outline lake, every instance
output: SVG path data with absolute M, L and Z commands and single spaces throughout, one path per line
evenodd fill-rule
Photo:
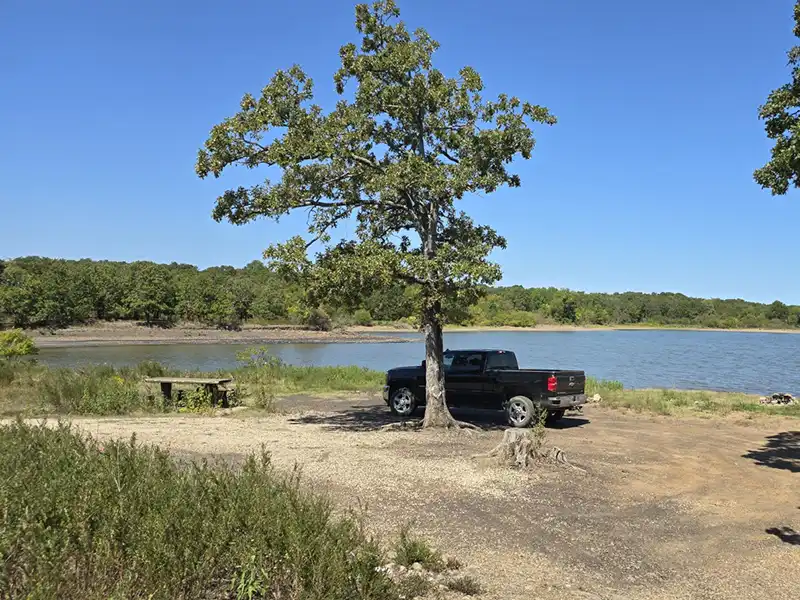
M 501 348 L 515 350 L 522 367 L 580 369 L 597 378 L 621 380 L 627 388 L 657 387 L 738 391 L 760 394 L 782 391 L 800 393 L 800 334 L 748 333 L 710 331 L 642 330 L 638 331 L 585 331 L 563 332 L 513 331 L 489 332 L 449 332 L 445 334 L 445 348 Z M 235 355 L 249 345 L 225 344 L 172 344 L 83 347 L 43 348 L 39 359 L 47 365 L 71 367 L 94 363 L 124 365 L 153 360 L 178 369 L 213 371 L 237 366 Z M 420 335 L 401 333 L 414 341 L 407 343 L 283 344 L 267 346 L 272 353 L 288 363 L 298 365 L 357 365 L 378 370 L 419 363 L 425 354 Z

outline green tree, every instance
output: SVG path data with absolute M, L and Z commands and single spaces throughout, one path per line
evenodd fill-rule
M 275 74 L 257 99 L 246 93 L 238 113 L 215 126 L 198 156 L 196 168 L 199 177 L 218 176 L 231 165 L 276 167 L 282 171 L 280 181 L 231 189 L 218 198 L 213 216 L 239 225 L 261 216 L 276 219 L 296 209 L 309 210 L 309 240 L 297 237 L 270 247 L 264 256 L 303 278 L 311 298 L 357 304 L 360 297 L 398 280 L 420 286 L 420 306 L 427 361 L 425 426 L 455 426 L 445 402 L 442 360 L 443 301 L 472 302 L 480 286 L 500 279 L 500 267 L 486 259 L 492 249 L 505 246 L 505 240 L 489 227 L 476 225 L 455 203 L 467 194 L 492 192 L 502 185 L 520 186 L 520 178 L 507 170 L 514 157 L 530 158 L 534 143 L 530 124 L 556 122 L 547 109 L 503 94 L 493 101 L 482 98 L 483 82 L 475 70 L 466 66 L 453 79 L 432 66 L 432 56 L 439 46 L 423 28 L 409 33 L 393 0 L 380 0 L 371 5 L 356 6 L 356 27 L 362 37 L 360 46 L 350 43 L 340 49 L 341 67 L 333 77 L 340 99 L 328 114 L 313 102 L 313 83 L 298 65 Z M 329 229 L 351 216 L 357 221 L 356 239 L 331 245 Z M 315 240 L 325 245 L 314 263 L 307 258 L 306 252 Z
M 788 321 L 790 314 L 790 310 L 787 305 L 780 301 L 776 300 L 767 307 L 766 316 L 770 320 Z
M 132 264 L 132 284 L 127 301 L 128 308 L 134 318 L 142 318 L 147 324 L 151 324 L 155 321 L 163 319 L 170 320 L 174 315 L 174 309 L 177 303 L 173 278 L 169 270 L 162 265 L 146 262 L 138 262 Z
M 771 91 L 764 105 L 759 108 L 759 118 L 765 121 L 765 130 L 769 138 L 775 141 L 771 154 L 771 159 L 765 166 L 755 171 L 754 176 L 756 182 L 776 195 L 786 194 L 790 184 L 795 187 L 800 187 L 800 46 L 795 45 L 788 52 L 788 63 L 792 77 L 791 82 Z M 794 35 L 800 39 L 800 0 L 794 6 Z

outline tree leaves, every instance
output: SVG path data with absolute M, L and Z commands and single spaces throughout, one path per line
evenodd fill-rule
M 507 170 L 514 157 L 529 158 L 535 143 L 530 125 L 556 123 L 547 109 L 504 94 L 491 101 L 482 99 L 483 81 L 472 67 L 463 67 L 457 77 L 448 77 L 433 67 L 432 58 L 439 45 L 423 28 L 411 33 L 400 19 L 394 0 L 380 0 L 372 4 L 356 6 L 356 29 L 362 34 L 361 44 L 345 44 L 340 51 L 341 66 L 332 79 L 341 98 L 327 114 L 313 103 L 313 81 L 297 66 L 276 73 L 257 98 L 245 94 L 236 114 L 214 127 L 198 157 L 196 170 L 200 177 L 217 176 L 232 165 L 280 167 L 280 181 L 230 189 L 218 197 L 213 218 L 239 224 L 261 217 L 276 219 L 292 210 L 303 209 L 309 212 L 309 237 L 272 245 L 264 255 L 279 271 L 302 280 L 310 295 L 319 299 L 338 297 L 348 303 L 348 287 L 361 292 L 398 281 L 421 285 L 427 306 L 462 296 L 475 296 L 474 287 L 499 280 L 500 268 L 486 258 L 493 249 L 506 244 L 492 229 L 476 225 L 453 204 L 467 194 L 492 192 L 502 185 L 520 186 L 520 178 Z M 340 221 L 352 217 L 357 221 L 356 239 L 331 245 L 329 233 Z M 323 249 L 313 260 L 305 254 L 313 242 L 323 243 Z M 352 84 L 351 101 L 343 98 Z
M 788 53 L 788 63 L 792 73 L 792 81 L 770 93 L 765 104 L 759 108 L 759 118 L 765 121 L 765 130 L 769 138 L 775 140 L 771 153 L 771 160 L 763 167 L 754 172 L 755 181 L 764 188 L 770 189 L 774 195 L 782 195 L 787 193 L 790 185 L 800 187 L 800 46 L 795 46 Z M 800 37 L 800 0 L 794 7 L 795 28 L 794 33 L 796 37 Z

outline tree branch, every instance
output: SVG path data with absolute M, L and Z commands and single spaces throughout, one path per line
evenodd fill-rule
M 382 173 L 386 171 L 378 164 L 365 157 L 362 157 L 358 155 L 351 154 L 351 159 L 360 164 L 367 166 L 376 170 Z

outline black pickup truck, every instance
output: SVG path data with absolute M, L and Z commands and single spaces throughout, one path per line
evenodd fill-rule
M 547 410 L 547 417 L 552 420 L 561 418 L 567 408 L 575 407 L 585 403 L 585 372 L 576 370 L 520 369 L 514 352 L 505 350 L 447 350 L 444 355 L 446 399 L 448 406 L 504 410 L 510 425 L 514 427 L 526 427 L 535 422 L 543 410 Z M 388 371 L 383 393 L 384 399 L 393 413 L 403 417 L 410 417 L 417 408 L 425 403 L 425 365 L 424 360 L 421 366 L 399 367 Z

